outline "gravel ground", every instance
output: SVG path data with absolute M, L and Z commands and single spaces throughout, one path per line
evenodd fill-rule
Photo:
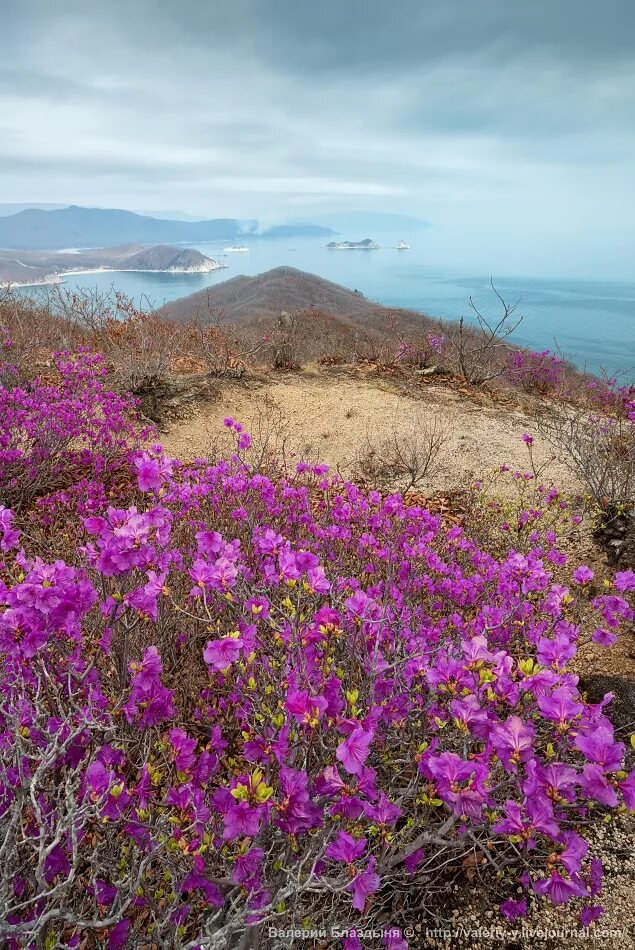
M 513 923 L 508 922 L 498 912 L 488 909 L 478 888 L 455 888 L 456 901 L 449 902 L 454 908 L 445 918 L 426 925 L 413 925 L 414 934 L 409 941 L 411 950 L 421 950 L 428 947 L 455 950 L 499 948 L 503 950 L 563 950 L 574 947 L 601 947 L 612 950 L 633 950 L 635 945 L 635 818 L 621 818 L 608 825 L 602 825 L 590 837 L 592 855 L 601 858 L 605 869 L 604 886 L 596 901 L 606 908 L 601 918 L 585 932 L 578 920 L 580 906 L 577 901 L 562 907 L 554 907 L 546 898 L 531 897 L 528 917 Z M 456 906 L 460 894 L 461 906 Z

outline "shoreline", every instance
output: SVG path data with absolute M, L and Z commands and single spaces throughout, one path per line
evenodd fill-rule
M 185 275 L 206 274 L 229 268 L 229 264 L 219 264 L 219 266 L 202 270 L 176 269 L 119 268 L 100 267 L 86 268 L 60 272 L 53 275 L 48 275 L 40 280 L 27 282 L 9 281 L 0 281 L 0 289 L 46 286 L 51 286 L 64 283 L 64 277 L 96 273 L 133 273 L 156 274 L 170 274 Z

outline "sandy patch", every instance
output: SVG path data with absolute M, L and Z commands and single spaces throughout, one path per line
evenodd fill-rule
M 286 423 L 288 435 L 287 446 L 297 459 L 307 458 L 326 463 L 348 476 L 352 473 L 356 456 L 366 441 L 367 432 L 408 431 L 415 416 L 422 414 L 438 420 L 447 430 L 447 438 L 436 464 L 420 489 L 432 491 L 446 490 L 483 477 L 504 463 L 523 472 L 528 468 L 527 450 L 521 438 L 524 432 L 532 431 L 530 419 L 522 412 L 490 406 L 479 406 L 443 386 L 430 386 L 414 392 L 378 378 L 329 377 L 296 374 L 256 383 L 252 381 L 223 384 L 220 399 L 199 409 L 189 419 L 171 425 L 163 440 L 166 450 L 177 457 L 188 459 L 213 452 L 215 445 L 224 449 L 228 443 L 222 420 L 229 415 L 244 424 L 248 431 L 255 432 L 267 402 L 275 406 Z M 564 492 L 580 491 L 580 487 L 566 467 L 555 459 L 549 446 L 536 436 L 533 454 L 539 466 L 545 466 L 543 480 L 557 484 Z

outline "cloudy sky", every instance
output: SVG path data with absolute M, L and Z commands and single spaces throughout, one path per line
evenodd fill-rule
M 28 0 L 0 0 L 0 202 L 61 202 L 155 211 L 176 209 L 202 216 L 256 217 L 266 221 L 302 219 L 348 209 L 406 212 L 428 220 L 430 262 L 494 272 L 631 277 L 635 213 L 635 2 L 631 0 L 325 0 Z

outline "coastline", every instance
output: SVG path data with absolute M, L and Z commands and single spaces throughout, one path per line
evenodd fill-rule
M 227 269 L 230 265 L 222 263 L 216 267 L 203 269 L 160 269 L 136 268 L 120 268 L 98 267 L 69 270 L 46 276 L 40 280 L 27 282 L 9 281 L 0 281 L 0 289 L 36 287 L 41 286 L 50 286 L 64 283 L 64 277 L 95 273 L 129 273 L 190 275 L 211 273 L 218 270 Z

